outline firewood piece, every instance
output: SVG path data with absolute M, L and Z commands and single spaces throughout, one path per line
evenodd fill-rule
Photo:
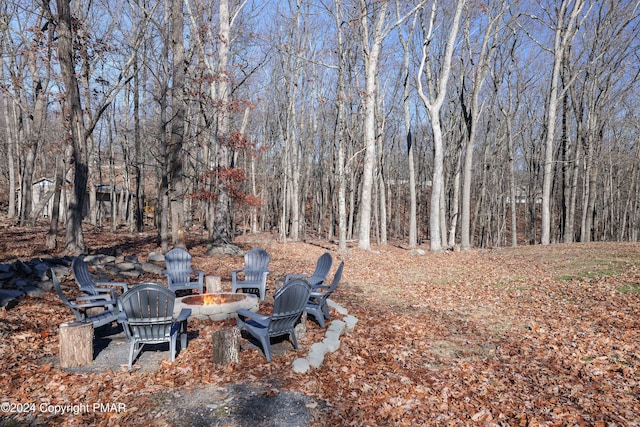
M 206 292 L 209 293 L 221 293 L 222 291 L 221 278 L 220 276 L 212 275 L 206 275 L 205 278 Z
M 60 366 L 63 368 L 72 368 L 84 366 L 90 364 L 93 360 L 93 347 L 94 329 L 92 323 L 78 322 L 68 322 L 60 325 L 59 330 L 59 354 Z
M 213 358 L 213 363 L 218 364 L 225 365 L 229 363 L 236 363 L 239 361 L 240 343 L 240 330 L 235 327 L 214 331 L 212 334 Z

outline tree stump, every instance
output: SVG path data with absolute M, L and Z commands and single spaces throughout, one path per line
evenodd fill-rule
M 59 357 L 61 368 L 71 368 L 83 366 L 90 364 L 93 360 L 93 347 L 94 329 L 92 323 L 76 322 L 68 322 L 60 325 L 59 330 Z
M 295 325 L 294 330 L 297 339 L 300 340 L 304 340 L 306 337 L 306 331 L 307 313 L 303 311 L 303 312 L 298 323 Z
M 235 363 L 239 362 L 240 342 L 240 329 L 233 327 L 212 332 L 213 362 L 217 364 L 225 365 L 229 363 Z
M 206 293 L 221 293 L 222 291 L 221 278 L 220 276 L 212 275 L 206 275 L 205 278 Z

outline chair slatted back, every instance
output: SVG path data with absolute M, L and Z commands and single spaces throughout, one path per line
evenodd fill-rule
M 98 295 L 95 284 L 94 279 L 89 271 L 88 267 L 82 255 L 75 257 L 72 261 L 72 271 L 74 275 L 75 280 L 78 285 L 80 290 L 90 295 Z
M 292 330 L 303 311 L 312 289 L 304 279 L 293 279 L 275 292 L 274 299 L 274 305 L 269 326 L 269 336 L 279 336 Z
M 270 262 L 270 255 L 263 248 L 254 248 L 246 253 L 244 257 L 244 268 L 245 280 L 248 282 L 258 282 L 262 281 L 264 272 L 268 270 L 268 266 Z
M 157 284 L 151 283 L 145 283 L 137 285 L 131 289 L 120 298 L 120 304 L 121 310 L 125 312 L 131 335 L 143 341 L 165 341 L 171 334 L 172 321 L 175 298 L 175 294 L 166 288 Z
M 192 257 L 190 253 L 184 249 L 180 248 L 173 248 L 165 254 L 165 259 L 167 274 L 171 276 L 171 279 L 174 284 L 184 284 L 190 282 L 190 276 L 192 271 L 191 266 Z
M 332 265 L 332 257 L 329 252 L 325 252 L 324 254 L 320 256 L 316 264 L 316 268 L 312 274 L 307 280 L 312 287 L 322 284 L 326 279 L 328 275 Z

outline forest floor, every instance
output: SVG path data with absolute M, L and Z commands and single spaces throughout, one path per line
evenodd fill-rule
M 640 244 L 602 243 L 538 246 L 437 253 L 414 254 L 402 245 L 375 247 L 370 252 L 352 248 L 342 255 L 334 244 L 324 241 L 282 243 L 268 236 L 244 236 L 236 241 L 243 250 L 263 246 L 272 256 L 267 295 L 272 295 L 275 280 L 287 273 L 312 271 L 318 256 L 329 249 L 335 258 L 331 278 L 341 258 L 346 262 L 343 279 L 332 299 L 359 319 L 355 328 L 341 337 L 341 349 L 326 356 L 322 366 L 305 374 L 293 373 L 291 363 L 307 354 L 311 344 L 320 340 L 325 331 L 312 321 L 307 321 L 307 335 L 297 352 L 291 347 L 277 353 L 269 364 L 260 349 L 244 347 L 238 364 L 219 366 L 212 363 L 211 332 L 235 322 L 189 321 L 190 345 L 171 363 L 167 352 L 159 352 L 156 369 L 144 369 L 145 361 L 154 362 L 144 353 L 131 373 L 125 368 L 85 371 L 61 370 L 58 361 L 58 325 L 72 317 L 52 291 L 41 298 L 23 297 L 16 307 L 0 313 L 0 403 L 0 425 L 100 425 L 157 426 L 208 425 L 231 426 L 408 426 L 640 426 Z M 28 230 L 6 224 L 0 232 L 0 263 L 60 255 L 44 249 L 45 227 Z M 92 253 L 120 253 L 146 259 L 148 252 L 157 251 L 154 236 L 88 229 L 84 234 Z M 206 257 L 204 240 L 193 232 L 187 241 L 194 267 L 223 277 L 223 287 L 230 287 L 230 270 L 242 267 L 243 259 Z M 65 408 L 72 413 L 54 414 L 54 408 Z M 269 312 L 268 298 L 259 311 Z M 14 413 L 22 403 L 27 413 Z

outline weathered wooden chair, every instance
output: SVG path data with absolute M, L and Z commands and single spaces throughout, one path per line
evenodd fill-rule
M 325 328 L 325 319 L 329 321 L 330 317 L 329 310 L 327 304 L 327 300 L 336 289 L 341 279 L 344 265 L 344 261 L 342 261 L 335 273 L 332 284 L 328 286 L 321 285 L 314 288 L 304 309 L 308 314 L 313 316 L 321 327 Z
M 294 329 L 307 303 L 311 289 L 304 279 L 293 279 L 275 292 L 272 314 L 268 316 L 243 309 L 237 310 L 237 327 L 245 330 L 251 335 L 260 341 L 267 361 L 271 361 L 271 338 L 285 335 L 289 335 L 295 350 L 299 349 Z
M 204 272 L 199 270 L 195 270 L 191 268 L 192 256 L 188 251 L 182 248 L 174 248 L 166 253 L 165 257 L 166 269 L 162 272 L 167 278 L 169 289 L 174 292 L 178 290 L 196 289 L 200 295 L 203 293 Z M 192 280 L 192 275 L 197 276 L 197 279 Z
M 183 308 L 176 319 L 174 315 L 175 293 L 163 286 L 153 283 L 141 283 L 132 288 L 118 299 L 120 310 L 118 321 L 122 324 L 127 338 L 131 343 L 129 354 L 128 366 L 131 370 L 133 362 L 143 349 L 144 345 L 153 344 L 169 343 L 171 362 L 175 360 L 177 349 L 177 338 L 180 337 L 181 349 L 185 349 L 187 345 L 187 320 L 191 313 L 191 309 Z
M 94 277 L 90 272 L 83 256 L 81 255 L 76 257 L 72 261 L 72 270 L 75 280 L 81 291 L 88 295 L 110 294 L 115 299 L 117 295 L 115 291 L 116 288 L 121 288 L 120 294 L 128 291 L 128 284 L 125 282 L 112 282 L 96 281 Z
M 285 277 L 285 284 L 290 280 L 298 278 L 304 278 L 308 282 L 312 289 L 318 286 L 323 285 L 331 268 L 332 264 L 332 255 L 328 252 L 326 252 L 322 255 L 321 255 L 317 261 L 315 269 L 313 273 L 309 274 L 287 274 Z
M 110 324 L 114 321 L 118 320 L 118 312 L 117 301 L 109 294 L 87 295 L 72 298 L 68 298 L 62 290 L 61 285 L 53 269 L 50 269 L 51 276 L 55 291 L 63 302 L 73 313 L 79 322 L 92 323 L 94 328 Z
M 257 289 L 258 291 L 260 300 L 263 301 L 266 293 L 266 282 L 269 272 L 268 267 L 270 260 L 270 255 L 264 249 L 256 248 L 247 252 L 244 257 L 244 269 L 232 270 L 232 293 L 236 293 L 240 289 Z M 244 275 L 244 280 L 239 279 L 240 275 Z

